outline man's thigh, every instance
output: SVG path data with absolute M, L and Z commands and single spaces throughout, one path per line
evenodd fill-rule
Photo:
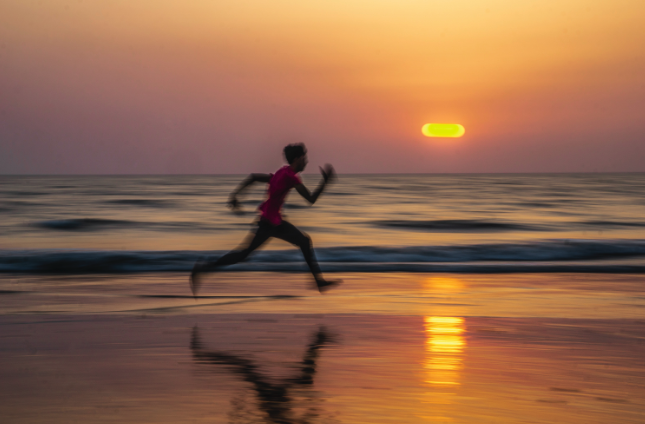
M 304 243 L 309 243 L 309 237 L 292 224 L 287 221 L 283 220 L 280 225 L 276 226 L 272 236 L 276 237 L 293 244 L 297 245 L 301 245 Z
M 262 244 L 275 234 L 276 229 L 277 228 L 267 223 L 264 223 L 260 221 L 257 226 L 254 233 L 253 231 L 247 239 L 246 248 L 251 251 L 256 249 L 262 245 Z

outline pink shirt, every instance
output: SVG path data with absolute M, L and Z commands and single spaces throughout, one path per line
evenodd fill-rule
M 297 185 L 302 183 L 296 172 L 289 166 L 284 166 L 278 170 L 275 174 L 271 174 L 267 192 L 268 197 L 266 201 L 261 204 L 259 208 L 261 218 L 267 220 L 274 225 L 279 225 L 282 221 L 280 211 L 287 195 L 290 189 Z

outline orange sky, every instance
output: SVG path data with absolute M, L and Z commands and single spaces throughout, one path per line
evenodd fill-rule
M 331 161 L 340 173 L 365 172 L 542 172 L 645 171 L 645 25 L 645 2 L 633 0 L 512 1 L 508 0 L 362 1 L 239 1 L 233 2 L 154 0 L 4 0 L 0 5 L 0 173 L 238 173 L 270 171 L 281 164 L 280 149 L 286 142 L 303 141 L 309 146 L 312 166 Z M 421 126 L 428 122 L 461 123 L 467 134 L 460 139 L 428 139 L 420 133 Z

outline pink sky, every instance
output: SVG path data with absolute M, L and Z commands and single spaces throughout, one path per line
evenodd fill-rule
M 329 161 L 342 173 L 415 172 L 645 172 L 645 3 L 640 0 L 523 0 L 341 1 L 241 0 L 234 2 L 159 0 L 4 0 L 0 5 L 0 174 L 42 173 L 126 173 L 131 174 L 268 172 L 281 165 L 281 147 L 288 142 L 303 141 L 309 147 L 312 170 Z M 422 136 L 421 125 L 430 122 L 460 123 L 467 131 L 460 139 L 435 139 Z

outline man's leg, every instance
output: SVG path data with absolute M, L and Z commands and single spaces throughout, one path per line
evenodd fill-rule
M 283 220 L 281 224 L 275 227 L 275 231 L 272 235 L 295 245 L 300 248 L 317 284 L 319 291 L 323 292 L 335 285 L 339 284 L 341 281 L 328 281 L 324 279 L 314 253 L 311 238 L 287 221 Z
M 322 274 L 319 266 L 314 254 L 311 239 L 308 235 L 304 233 L 287 221 L 283 220 L 276 228 L 274 235 L 274 237 L 281 239 L 299 247 L 300 248 L 307 263 L 315 279 L 318 280 Z
M 192 270 L 190 278 L 190 285 L 194 296 L 196 296 L 201 284 L 199 274 L 205 272 L 213 271 L 222 266 L 231 265 L 239 262 L 243 260 L 252 252 L 259 247 L 272 236 L 276 228 L 269 224 L 260 222 L 254 235 L 244 248 L 232 251 L 226 254 L 214 261 L 197 262 Z
M 209 261 L 203 265 L 201 271 L 210 271 L 222 266 L 231 265 L 243 261 L 251 253 L 258 248 L 271 237 L 271 228 L 266 225 L 260 224 L 257 229 L 254 235 L 245 247 L 241 249 L 232 251 L 222 256 L 214 261 Z

